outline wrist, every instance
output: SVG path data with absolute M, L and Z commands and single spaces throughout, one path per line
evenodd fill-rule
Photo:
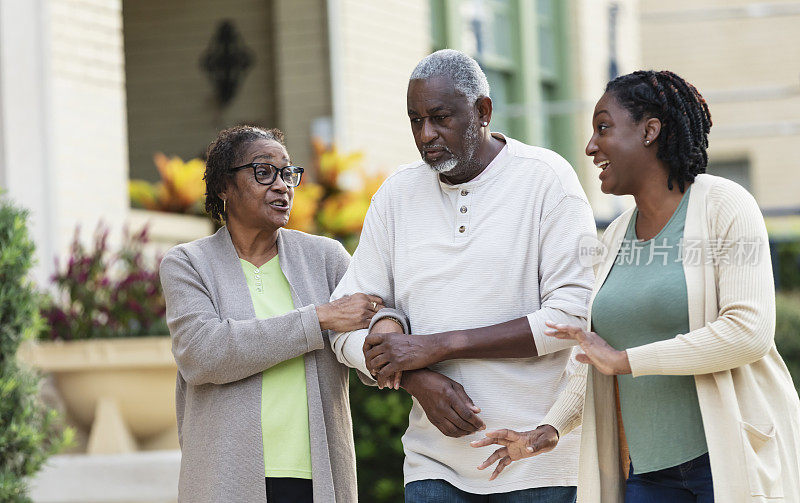
M 417 396 L 415 392 L 417 388 L 417 384 L 423 376 L 427 369 L 419 369 L 406 371 L 402 373 L 400 386 L 413 396 Z
M 319 305 L 315 306 L 317 316 L 319 325 L 321 330 L 328 330 L 328 325 L 327 304 L 322 304 L 324 305 Z
M 404 330 L 402 325 L 399 320 L 391 317 L 383 317 L 378 321 L 373 324 L 368 333 L 403 333 Z
M 628 355 L 626 350 L 621 350 L 623 351 L 619 351 L 619 355 L 620 359 L 617 370 L 617 375 L 622 375 L 631 374 L 632 372 Z

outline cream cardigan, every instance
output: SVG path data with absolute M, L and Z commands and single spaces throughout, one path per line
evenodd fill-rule
M 800 502 L 800 402 L 787 369 L 774 344 L 775 309 L 773 281 L 766 228 L 754 198 L 743 187 L 725 179 L 704 174 L 697 177 L 689 197 L 684 238 L 697 243 L 711 243 L 700 248 L 702 260 L 690 259 L 686 248 L 684 266 L 689 302 L 690 333 L 627 350 L 633 376 L 660 374 L 673 375 L 694 375 L 708 445 L 716 501 L 723 503 L 748 502 Z M 576 369 L 567 387 L 542 423 L 554 425 L 563 436 L 582 423 L 578 497 L 579 502 L 623 502 L 627 459 L 621 459 L 613 378 L 572 360 Z M 633 211 L 628 210 L 611 224 L 602 238 L 608 252 L 596 269 L 597 278 L 593 298 L 605 280 L 615 259 Z M 713 264 L 713 249 L 733 249 L 743 243 L 745 251 L 757 251 L 754 256 L 735 256 L 734 252 Z

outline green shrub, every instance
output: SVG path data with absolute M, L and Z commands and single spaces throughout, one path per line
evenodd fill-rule
M 356 450 L 359 493 L 359 500 L 378 503 L 403 501 L 403 467 L 404 455 L 401 439 L 408 425 L 408 417 L 412 403 L 410 395 L 403 390 L 382 390 L 362 384 L 352 370 L 350 381 L 350 397 Z
M 781 291 L 796 291 L 800 290 L 800 241 L 781 241 L 773 244 L 777 256 L 776 281 Z
M 70 431 L 60 434 L 55 411 L 47 410 L 37 398 L 38 386 L 38 377 L 18 365 L 16 354 L 21 342 L 32 337 L 37 329 L 39 300 L 35 290 L 26 277 L 33 260 L 34 247 L 26 228 L 27 213 L 12 206 L 4 200 L 0 201 L 0 502 L 27 502 L 27 479 L 36 473 L 48 456 L 56 452 L 70 441 Z
M 800 391 L 800 294 L 777 293 L 776 298 L 776 328 L 775 339 L 776 345 L 790 372 L 796 388 Z

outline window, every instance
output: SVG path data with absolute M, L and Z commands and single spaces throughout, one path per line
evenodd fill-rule
M 570 128 L 562 124 L 570 119 L 546 104 L 569 99 L 571 81 L 565 70 L 563 46 L 564 42 L 563 4 L 555 0 L 431 0 L 431 10 L 434 50 L 448 47 L 461 50 L 474 57 L 482 67 L 489 81 L 493 106 L 492 128 L 528 143 L 536 144 L 565 151 L 570 147 Z
M 749 162 L 745 159 L 739 159 L 737 160 L 713 161 L 707 165 L 707 173 L 729 179 L 737 183 L 752 193 L 752 189 L 749 170 Z

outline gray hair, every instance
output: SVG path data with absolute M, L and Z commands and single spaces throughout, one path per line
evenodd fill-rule
M 474 104 L 479 97 L 489 97 L 490 89 L 488 80 L 476 60 L 460 51 L 449 49 L 443 49 L 428 55 L 419 62 L 412 73 L 409 80 L 426 80 L 433 77 L 442 76 L 450 77 L 456 90 L 465 95 L 470 104 Z

